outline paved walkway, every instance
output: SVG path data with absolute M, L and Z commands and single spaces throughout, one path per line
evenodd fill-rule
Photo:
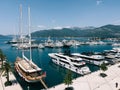
M 108 76 L 104 78 L 103 78 L 99 76 L 100 72 L 101 72 L 100 70 L 90 74 L 86 75 L 82 77 L 80 77 L 74 80 L 73 81 L 72 85 L 69 86 L 71 86 L 75 89 L 73 90 L 120 90 L 120 67 L 117 66 L 120 66 L 120 62 L 119 64 L 116 64 L 107 68 L 109 69 L 103 73 L 106 73 Z M 66 88 L 64 87 L 68 87 L 64 84 L 61 84 L 54 87 L 48 89 L 50 90 L 63 90 Z M 116 81 L 118 84 L 117 88 L 116 86 Z
M 108 70 L 103 73 L 106 73 L 108 76 L 104 78 L 103 78 L 99 76 L 99 75 L 101 71 L 99 71 L 83 76 L 78 78 L 74 80 L 73 79 L 73 84 L 69 86 L 75 87 L 74 88 L 74 90 L 120 90 L 120 67 L 117 66 L 120 66 L 120 63 L 109 67 L 108 66 Z M 22 90 L 22 89 L 20 85 L 16 80 L 15 76 L 12 74 L 14 73 L 10 73 L 10 80 L 14 83 L 10 86 L 5 87 L 4 84 L 6 80 L 6 77 L 5 76 L 1 77 L 0 78 L 0 90 Z M 67 86 L 63 84 L 59 84 L 61 85 L 58 85 L 54 87 L 47 89 L 50 90 L 64 90 Z M 118 87 L 116 87 L 116 82 L 118 83 Z
M 12 85 L 10 86 L 5 87 L 4 84 L 6 81 L 6 76 L 1 76 L 0 79 L 0 90 L 23 90 L 19 83 L 17 81 L 15 77 L 11 71 L 9 76 L 10 80 L 11 82 L 12 80 Z

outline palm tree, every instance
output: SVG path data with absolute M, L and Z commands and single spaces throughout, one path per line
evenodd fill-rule
M 5 82 L 6 87 L 7 85 L 11 85 L 12 84 L 10 80 L 9 79 L 9 73 L 11 69 L 11 66 L 9 62 L 5 62 L 3 69 L 4 69 L 7 75 L 6 78 L 7 78 L 7 82 Z
M 72 87 L 69 88 L 70 83 L 71 85 L 72 83 L 72 74 L 70 70 L 68 70 L 66 75 L 64 79 L 65 86 L 66 85 L 68 85 L 68 87 L 64 90 L 72 90 L 72 88 Z M 70 88 L 71 88 L 71 89 L 70 89 Z
M 3 61 L 5 61 L 6 57 L 3 53 L 1 49 L 0 50 L 0 58 L 2 62 L 2 69 L 3 67 Z

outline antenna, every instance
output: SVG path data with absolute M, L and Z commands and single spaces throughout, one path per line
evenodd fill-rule
M 28 26 L 29 34 L 29 38 L 30 50 L 30 59 L 32 62 L 32 58 L 31 47 L 31 34 L 30 30 L 31 26 L 30 28 L 31 25 L 30 20 L 30 7 L 28 5 Z

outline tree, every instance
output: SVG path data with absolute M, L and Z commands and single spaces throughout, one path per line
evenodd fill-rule
M 0 59 L 2 63 L 2 69 L 3 67 L 3 62 L 5 61 L 6 57 L 3 53 L 1 49 L 0 50 Z
M 100 65 L 100 69 L 103 71 L 106 71 L 108 69 L 105 63 L 104 62 Z
M 7 77 L 6 75 L 7 81 L 6 83 L 5 81 L 5 86 L 10 85 L 12 84 L 10 80 L 9 79 L 9 73 L 11 69 L 11 66 L 9 62 L 5 62 L 3 69 L 5 70 Z
M 105 63 L 103 62 L 100 66 L 100 68 L 102 71 L 106 71 L 108 69 Z M 104 77 L 108 76 L 104 73 L 100 73 L 100 76 Z
M 67 88 L 69 88 L 70 83 L 71 85 L 72 83 L 72 74 L 70 70 L 68 70 L 64 79 L 65 86 L 66 85 L 68 85 L 68 87 L 67 87 L 66 90 L 71 90 L 71 89 L 67 89 Z

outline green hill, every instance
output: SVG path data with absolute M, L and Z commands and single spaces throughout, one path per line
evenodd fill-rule
M 83 28 L 85 29 L 81 28 L 64 28 L 59 30 L 55 29 L 43 30 L 37 31 L 32 33 L 32 37 L 49 37 L 47 36 L 56 37 L 120 37 L 120 25 L 105 25 L 105 26 L 94 28 Z

